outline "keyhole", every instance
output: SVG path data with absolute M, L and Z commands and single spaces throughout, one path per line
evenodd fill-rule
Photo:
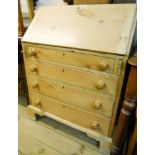
M 63 56 L 65 56 L 65 53 L 63 53 Z
M 64 86 L 62 86 L 62 89 L 64 89 Z
M 64 68 L 62 71 L 64 72 Z

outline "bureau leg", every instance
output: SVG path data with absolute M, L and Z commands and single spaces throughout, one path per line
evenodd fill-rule
M 109 155 L 111 151 L 112 147 L 112 141 L 113 140 L 109 139 L 104 140 L 106 139 L 100 139 L 99 151 L 103 153 L 103 155 Z
M 110 153 L 112 149 L 112 139 L 108 137 L 102 136 L 98 136 L 97 134 L 97 136 L 93 134 L 89 134 L 87 131 L 87 136 L 97 141 L 98 142 L 99 142 L 98 148 L 100 153 L 103 153 L 103 155 L 110 155 Z
M 30 118 L 36 121 L 37 121 L 37 116 L 34 111 L 33 111 L 30 109 L 28 109 L 28 114 Z

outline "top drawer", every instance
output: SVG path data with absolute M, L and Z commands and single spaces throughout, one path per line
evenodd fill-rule
M 76 50 L 68 49 L 56 49 L 43 47 L 33 46 L 28 46 L 26 53 L 27 58 L 32 58 L 36 59 L 45 60 L 49 61 L 62 63 L 85 68 L 95 70 L 112 74 L 117 74 L 119 71 L 118 72 L 118 66 L 120 62 L 119 60 L 114 58 L 108 57 L 103 56 L 103 54 L 98 54 L 94 52 L 87 52 Z M 119 69 L 120 71 L 120 67 Z M 95 55 L 96 54 L 98 55 Z

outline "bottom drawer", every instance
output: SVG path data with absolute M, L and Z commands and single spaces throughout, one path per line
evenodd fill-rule
M 107 136 L 111 120 L 102 116 L 96 115 L 92 113 L 90 113 L 81 109 L 73 107 L 70 105 L 65 104 L 61 102 L 49 98 L 33 92 L 31 92 L 29 93 L 30 97 L 31 105 L 38 108 L 43 112 L 41 113 L 47 112 L 58 117 L 82 127 L 92 130 L 105 136 Z

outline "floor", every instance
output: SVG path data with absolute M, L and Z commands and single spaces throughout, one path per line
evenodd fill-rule
M 94 140 L 87 137 L 85 134 L 61 124 L 53 120 L 46 117 L 41 118 L 37 121 L 34 120 L 28 116 L 28 112 L 26 106 L 27 104 L 25 98 L 21 97 L 19 97 L 19 111 L 18 113 L 19 117 L 18 126 L 19 124 L 18 131 L 18 138 L 19 144 L 18 149 L 19 155 L 103 155 L 102 153 L 98 152 L 98 146 L 97 148 L 98 143 Z

